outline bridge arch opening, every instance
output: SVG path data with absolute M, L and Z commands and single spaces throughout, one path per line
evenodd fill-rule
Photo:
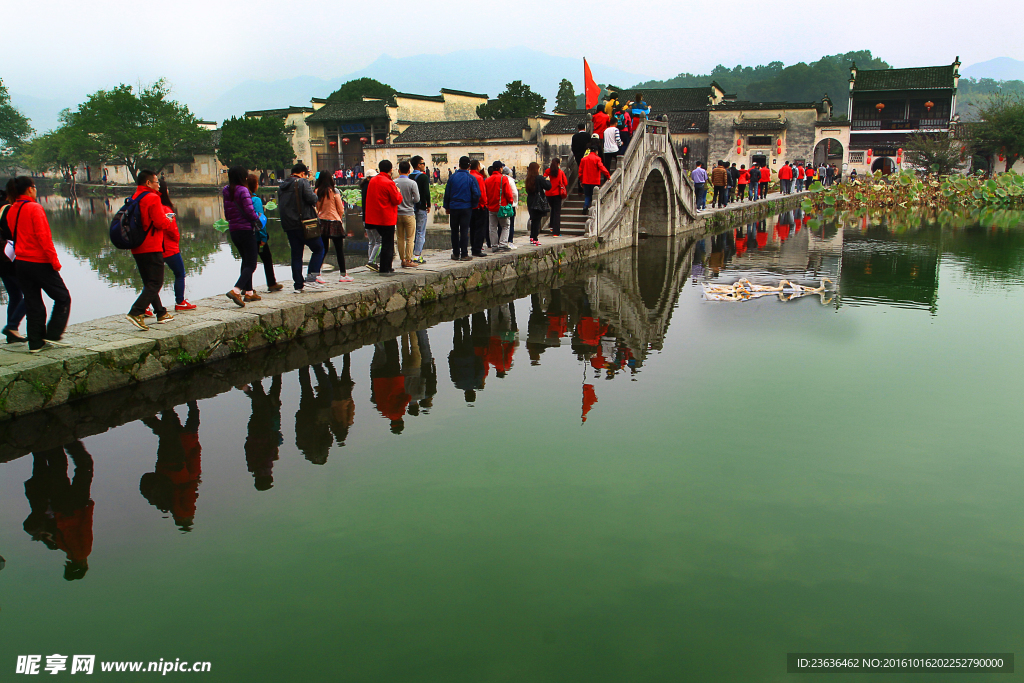
M 666 236 L 671 234 L 672 209 L 667 181 L 662 171 L 655 167 L 647 176 L 639 202 L 636 221 L 637 231 L 651 235 Z

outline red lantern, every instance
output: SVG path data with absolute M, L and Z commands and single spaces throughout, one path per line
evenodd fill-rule
M 897 151 L 897 164 L 901 164 L 902 162 L 902 157 L 903 151 L 900 147 Z
M 363 136 L 365 137 L 360 137 L 360 142 L 364 144 L 368 142 L 369 141 L 367 137 Z
M 377 139 L 376 142 L 376 144 L 384 144 L 384 139 Z
M 930 100 L 925 103 L 925 107 L 929 113 L 934 106 L 934 103 Z
M 684 146 L 683 150 L 683 154 L 684 156 L 688 154 L 688 147 Z
M 779 139 L 777 139 L 776 147 L 777 149 L 776 153 L 781 156 L 782 150 L 782 142 L 780 137 Z
M 342 138 L 342 143 L 345 144 L 349 144 L 350 142 L 350 138 L 346 137 Z
M 875 107 L 879 114 L 880 115 L 882 111 L 885 107 L 885 104 L 880 102 L 875 105 Z
M 330 140 L 327 144 L 331 147 L 336 147 L 337 145 L 337 141 L 335 140 Z
M 872 149 L 868 149 L 866 157 L 867 157 L 867 164 L 871 164 L 873 153 L 872 154 Z

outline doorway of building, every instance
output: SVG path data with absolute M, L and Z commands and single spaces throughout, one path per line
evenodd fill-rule
M 813 152 L 813 162 L 815 167 L 819 167 L 823 164 L 834 164 L 840 168 L 842 167 L 844 151 L 842 143 L 838 140 L 834 138 L 825 138 L 816 145 Z
M 883 175 L 888 175 L 894 172 L 895 169 L 895 165 L 892 159 L 888 157 L 879 157 L 872 163 L 871 170 L 872 173 L 876 171 L 881 171 Z
M 751 155 L 751 166 L 756 165 L 763 166 L 767 165 L 767 155 Z

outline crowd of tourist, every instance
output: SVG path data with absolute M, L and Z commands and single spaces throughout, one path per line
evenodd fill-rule
M 698 212 L 707 210 L 708 185 L 712 190 L 712 208 L 723 208 L 731 203 L 760 200 L 767 197 L 770 184 L 773 180 L 771 168 L 765 162 L 752 164 L 748 169 L 746 165 L 719 161 L 710 173 L 699 160 L 690 174 L 696 195 L 696 208 Z M 823 163 L 820 167 L 806 166 L 801 162 L 792 163 L 786 160 L 776 174 L 780 193 L 786 195 L 807 190 L 816 180 L 826 187 L 841 181 L 841 173 L 836 165 Z

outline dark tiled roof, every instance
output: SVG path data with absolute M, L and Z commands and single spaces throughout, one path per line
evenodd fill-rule
M 311 112 L 314 110 L 310 107 L 300 107 L 293 106 L 285 108 L 264 110 L 254 110 L 245 112 L 245 117 L 251 117 L 255 116 L 259 117 L 266 116 L 285 116 L 289 114 L 296 113 Z
M 707 111 L 701 112 L 670 112 L 666 114 L 668 118 L 669 130 L 671 134 L 695 134 L 708 132 L 709 116 Z
M 814 123 L 815 127 L 850 127 L 850 121 L 843 119 L 845 120 L 821 121 L 817 121 Z
M 588 124 L 591 120 L 591 116 L 583 111 L 579 111 L 561 116 L 553 117 L 551 121 L 544 127 L 544 135 L 569 134 L 573 134 L 577 132 L 578 125 L 581 123 Z
M 402 98 L 438 102 L 444 102 L 443 96 L 431 96 L 407 93 L 396 92 L 394 95 L 395 98 Z
M 928 89 L 949 89 L 953 87 L 954 65 L 943 66 L 877 70 L 866 70 L 858 71 L 854 84 L 854 92 L 861 91 Z
M 774 119 L 739 119 L 734 122 L 735 129 L 739 131 L 778 131 L 785 130 L 787 126 L 786 120 Z
M 362 102 L 329 102 L 307 118 L 307 122 L 327 122 L 374 119 L 387 119 L 386 102 L 381 100 Z
M 523 131 L 529 128 L 527 118 L 488 120 L 474 120 L 424 123 L 413 124 L 394 140 L 395 143 L 426 142 L 466 140 L 490 140 L 512 138 L 522 138 Z
M 728 102 L 723 102 L 713 107 L 712 110 L 774 110 L 797 109 L 817 109 L 822 106 L 821 102 L 807 102 L 803 103 L 781 102 L 761 102 L 739 101 L 732 101 Z
M 665 113 L 675 111 L 700 111 L 708 108 L 713 91 L 710 87 L 650 89 L 641 90 L 645 100 L 651 108 L 653 114 Z M 625 91 L 622 96 L 631 100 L 635 95 L 635 91 Z
M 443 88 L 439 91 L 442 93 L 464 96 L 478 98 L 488 98 L 488 95 L 450 89 Z

